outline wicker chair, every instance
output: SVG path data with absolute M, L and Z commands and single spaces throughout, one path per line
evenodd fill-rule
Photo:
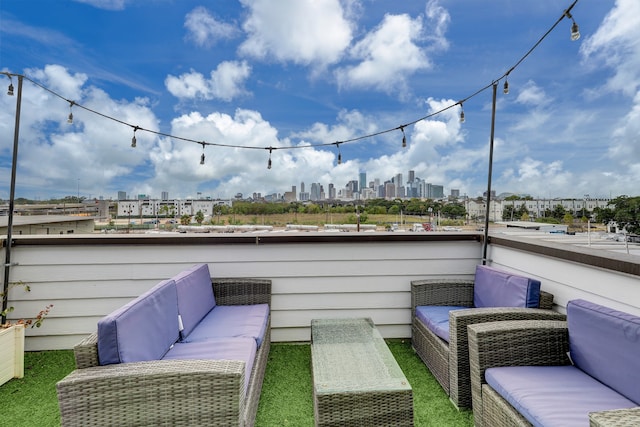
M 432 279 L 411 281 L 412 311 L 412 344 L 416 352 L 449 396 L 453 404 L 460 408 L 469 408 L 472 404 L 468 354 L 467 325 L 486 322 L 507 320 L 530 319 L 564 320 L 565 315 L 552 311 L 553 303 L 553 294 L 541 291 L 539 309 L 531 308 L 473 308 L 450 311 L 449 322 L 450 341 L 446 342 L 434 333 L 416 317 L 416 306 L 450 306 L 473 307 L 474 282 L 470 280 L 449 280 Z
M 569 335 L 566 321 L 548 321 L 526 320 L 520 321 L 494 322 L 471 325 L 468 329 L 471 380 L 473 392 L 473 404 L 474 422 L 476 427 L 486 427 L 529 426 L 533 425 L 486 383 L 484 374 L 488 368 L 503 366 L 556 366 L 567 365 L 571 363 L 567 355 L 569 351 Z M 589 422 L 591 427 L 632 427 L 640 425 L 640 407 L 611 410 L 589 413 Z M 510 343 L 507 349 L 504 343 Z
M 97 347 L 97 334 L 93 333 L 74 348 L 77 369 L 57 384 L 58 396 L 62 424 L 68 426 L 144 425 L 201 426 L 221 425 L 230 426 L 254 426 L 270 347 L 270 318 L 263 341 L 257 352 L 252 371 L 248 374 L 244 370 L 244 362 L 223 360 L 169 360 L 116 364 L 99 366 Z M 263 279 L 212 279 L 217 305 L 271 304 L 271 281 Z M 250 375 L 248 387 L 242 400 L 245 375 Z

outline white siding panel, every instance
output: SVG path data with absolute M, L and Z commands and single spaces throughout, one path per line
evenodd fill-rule
M 569 300 L 580 298 L 629 313 L 640 315 L 640 281 L 638 277 L 603 269 L 585 264 L 581 264 L 498 246 L 493 246 L 491 250 L 492 265 L 540 279 L 542 289 L 554 294 L 554 303 L 559 306 L 559 311 L 564 311 Z
M 481 243 L 474 241 L 335 242 L 330 243 L 246 244 L 197 244 L 163 245 L 154 240 L 148 245 L 141 244 L 138 236 L 137 244 L 17 246 L 12 252 L 12 261 L 19 263 L 11 269 L 11 282 L 25 282 L 32 289 L 28 294 L 17 289 L 11 291 L 10 298 L 17 308 L 10 318 L 32 317 L 48 303 L 53 303 L 54 307 L 41 329 L 28 331 L 27 345 L 28 349 L 70 348 L 85 335 L 95 330 L 97 320 L 163 280 L 197 263 L 207 263 L 214 277 L 252 277 L 272 279 L 273 336 L 298 340 L 302 335 L 308 340 L 310 320 L 316 317 L 371 317 L 382 326 L 396 326 L 380 330 L 410 337 L 410 280 L 431 277 L 472 277 L 481 251 Z

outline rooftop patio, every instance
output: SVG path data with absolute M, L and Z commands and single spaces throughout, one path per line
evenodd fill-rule
M 10 305 L 16 306 L 9 319 L 31 317 L 49 303 L 55 305 L 41 328 L 27 329 L 26 350 L 69 349 L 94 330 L 99 319 L 164 279 L 197 263 L 208 263 L 213 276 L 268 278 L 272 280 L 272 343 L 309 343 L 311 319 L 333 317 L 371 317 L 385 338 L 411 338 L 410 280 L 426 278 L 472 279 L 476 265 L 482 262 L 482 234 L 474 232 L 436 233 L 295 233 L 227 234 L 14 236 L 10 283 L 29 286 L 29 292 L 22 286 L 12 286 L 9 295 Z M 487 264 L 539 279 L 543 290 L 554 294 L 555 309 L 563 313 L 569 299 L 582 298 L 640 316 L 640 258 L 634 254 L 635 246 L 628 253 L 624 245 L 589 243 L 587 238 L 536 233 L 490 232 L 487 250 Z M 408 363 L 420 365 L 411 373 L 419 383 L 436 383 L 416 355 Z M 267 379 L 262 393 L 282 392 L 282 384 Z M 272 368 L 291 347 L 286 346 L 276 350 L 281 356 L 269 361 Z M 437 385 L 440 403 L 455 411 Z M 273 411 L 261 401 L 262 420 Z M 280 401 L 286 397 L 270 395 L 271 401 Z M 417 392 L 415 405 L 424 404 Z M 402 347 L 396 346 L 394 352 L 397 356 Z

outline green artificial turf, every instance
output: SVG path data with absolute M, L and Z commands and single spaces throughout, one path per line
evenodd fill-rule
M 310 368 L 311 364 L 310 344 L 277 344 L 272 344 L 255 426 L 262 427 L 295 426 L 314 426 L 312 381 Z M 412 387 L 414 404 L 414 426 L 419 427 L 473 427 L 472 411 L 458 411 L 449 400 L 446 394 L 411 347 L 410 340 L 387 340 L 389 347 Z
M 12 379 L 0 387 L 0 400 L 2 404 L 2 412 L 0 416 L 0 426 L 43 427 L 60 426 L 60 419 L 55 384 L 73 370 L 75 366 L 73 351 L 69 350 L 59 351 L 25 352 L 25 360 L 24 379 Z
M 310 344 L 272 343 L 256 421 L 256 427 L 274 427 L 289 426 L 302 427 L 314 425 Z M 25 352 L 25 378 L 11 380 L 0 387 L 0 399 L 3 411 L 0 415 L 0 426 L 40 427 L 59 426 L 59 412 L 55 384 L 74 369 L 73 351 Z M 414 404 L 414 422 L 416 427 L 473 427 L 473 419 L 470 411 L 459 411 L 455 409 L 442 389 L 411 347 L 410 340 L 388 340 L 388 345 L 412 387 Z

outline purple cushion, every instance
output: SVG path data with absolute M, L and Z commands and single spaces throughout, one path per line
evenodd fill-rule
M 535 308 L 539 308 L 540 290 L 540 281 L 522 276 L 516 275 L 483 265 L 477 265 L 474 283 L 474 307 L 512 307 Z
M 257 344 L 252 338 L 221 338 L 198 342 L 188 343 L 176 343 L 167 353 L 163 359 L 166 360 L 181 360 L 185 359 L 198 360 L 206 359 L 221 360 L 239 360 L 245 362 L 245 380 L 244 389 L 246 393 L 257 350 Z
M 602 384 L 574 366 L 527 366 L 525 367 L 503 367 L 486 369 L 485 376 L 487 383 L 529 421 L 533 426 L 583 427 L 589 425 L 588 412 L 635 407 L 635 403 Z
M 175 284 L 173 280 L 168 280 L 160 283 L 122 307 L 101 319 L 98 323 L 98 357 L 101 365 L 142 361 L 161 359 L 169 349 L 179 338 L 177 297 Z
M 249 337 L 255 339 L 259 347 L 265 335 L 269 313 L 269 304 L 256 304 L 254 305 L 219 305 L 209 312 L 206 316 L 189 335 L 182 339 L 183 342 L 193 342 L 207 340 L 211 338 L 234 337 Z
M 189 335 L 196 326 L 215 305 L 215 299 L 209 270 L 207 264 L 198 264 L 184 271 L 173 277 L 176 284 L 178 299 L 178 309 L 182 323 L 181 335 L 183 338 Z
M 567 303 L 567 318 L 569 334 L 570 353 L 573 363 L 588 374 L 640 405 L 640 317 L 615 310 L 583 300 L 572 300 Z
M 428 329 L 448 343 L 450 338 L 449 329 L 449 312 L 452 310 L 466 309 L 470 307 L 458 306 L 416 306 L 416 316 Z

